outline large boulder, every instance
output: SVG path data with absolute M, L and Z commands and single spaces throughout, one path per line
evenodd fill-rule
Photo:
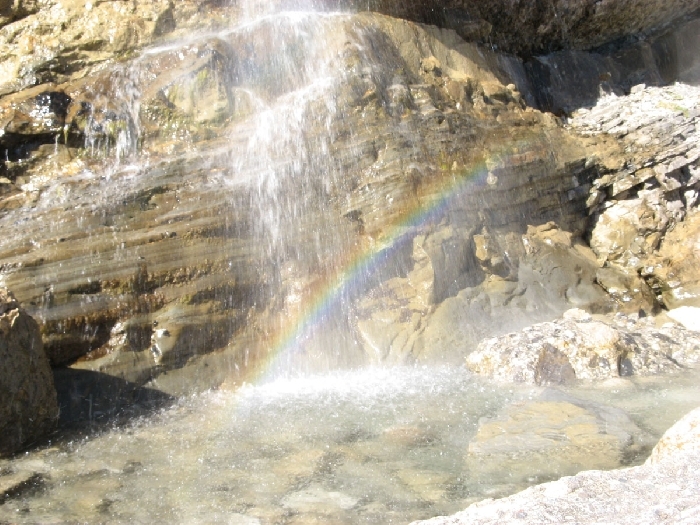
M 0 288 L 0 361 L 3 365 L 0 374 L 0 455 L 10 454 L 44 435 L 53 429 L 58 419 L 57 397 L 52 374 L 47 357 L 44 353 L 38 325 L 20 306 L 12 294 L 5 289 Z
M 467 367 L 474 372 L 500 381 L 535 384 L 561 384 L 580 379 L 594 380 L 633 375 L 650 375 L 682 368 L 700 362 L 700 338 L 697 333 L 672 322 L 658 327 L 654 318 L 640 318 L 618 314 L 613 317 L 595 319 L 581 310 L 574 309 L 565 313 L 563 319 L 537 324 L 520 331 L 482 341 L 476 350 L 467 357 Z

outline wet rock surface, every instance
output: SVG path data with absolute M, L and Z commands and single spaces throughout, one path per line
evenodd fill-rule
M 4 288 L 0 288 L 0 359 L 2 363 L 2 371 L 0 377 L 0 455 L 8 455 L 37 440 L 55 428 L 58 417 L 58 408 L 53 380 L 49 363 L 43 349 L 38 325 L 21 307 L 13 295 Z M 0 487 L 3 493 L 12 490 L 12 486 L 26 482 L 28 480 L 15 480 L 9 485 Z
M 624 411 L 607 406 L 581 400 L 556 390 L 545 390 L 538 399 L 508 406 L 495 417 L 481 420 L 475 437 L 470 441 L 465 459 L 466 466 L 475 478 L 488 479 L 494 474 L 489 470 L 495 467 L 506 470 L 514 481 L 525 480 L 541 482 L 576 473 L 583 469 L 594 469 L 607 470 L 619 467 L 648 451 L 649 437 L 629 417 Z M 533 478 L 533 465 L 537 465 L 536 473 Z
M 595 107 L 575 113 L 564 128 L 556 117 L 531 108 L 542 88 L 528 83 L 528 66 L 518 59 L 463 41 L 455 32 L 376 15 L 280 14 L 222 31 L 222 13 L 245 18 L 257 12 L 252 3 L 229 8 L 213 3 L 207 33 L 176 40 L 204 15 L 199 2 L 135 4 L 118 17 L 111 2 L 81 10 L 71 3 L 27 13 L 0 31 L 19 35 L 46 16 L 85 28 L 70 49 L 63 41 L 73 33 L 56 33 L 55 51 L 25 55 L 50 65 L 25 64 L 26 75 L 11 74 L 0 104 L 0 142 L 6 153 L 0 188 L 0 222 L 23 233 L 0 243 L 3 278 L 40 323 L 45 348 L 53 365 L 98 372 L 179 395 L 198 377 L 203 389 L 256 368 L 296 325 L 307 323 L 300 367 L 320 369 L 369 363 L 462 362 L 481 340 L 555 318 L 574 306 L 594 312 L 657 312 L 660 306 L 692 305 L 696 283 L 693 245 L 684 241 L 694 236 L 696 89 L 689 85 L 637 88 L 628 96 L 603 98 Z M 311 327 L 309 306 L 334 285 L 338 290 L 323 318 L 324 329 Z M 125 38 L 100 39 L 102 24 L 115 16 L 128 27 L 133 16 L 142 19 Z M 576 82 L 562 77 L 547 84 L 562 90 Z M 693 31 L 686 26 L 673 33 L 683 43 Z M 324 356 L 322 348 L 331 346 L 336 355 Z M 126 53 L 150 45 L 142 55 Z M 658 10 L 655 25 L 668 17 Z M 63 59 L 76 69 L 58 67 Z
M 697 519 L 698 504 L 696 495 L 700 483 L 697 466 L 699 460 L 698 449 L 700 411 L 696 409 L 686 416 L 667 432 L 653 451 L 650 459 L 642 466 L 609 472 L 591 471 L 537 486 L 507 498 L 480 502 L 457 514 L 413 523 L 438 524 L 539 523 L 594 523 L 610 520 L 610 511 L 615 513 L 614 522 L 624 524 L 651 523 L 663 521 L 678 523 L 694 523 Z
M 26 132 L 38 140 L 62 129 L 58 142 L 42 145 L 6 165 L 10 182 L 3 203 L 5 224 L 21 224 L 24 236 L 2 242 L 3 275 L 41 323 L 45 346 L 52 363 L 103 372 L 140 384 L 187 364 L 208 368 L 202 354 L 219 351 L 217 369 L 234 370 L 264 358 L 270 338 L 302 320 L 313 293 L 338 280 L 348 280 L 333 308 L 354 308 L 357 316 L 331 317 L 336 361 L 349 364 L 427 359 L 445 326 L 438 320 L 423 339 L 422 329 L 437 306 L 471 288 L 468 300 L 477 309 L 495 293 L 495 313 L 515 295 L 531 299 L 531 310 L 556 315 L 573 305 L 595 303 L 601 308 L 615 308 L 588 278 L 570 298 L 545 306 L 561 289 L 538 296 L 515 284 L 520 256 L 529 256 L 520 238 L 528 223 L 554 220 L 565 231 L 584 232 L 587 191 L 596 171 L 585 163 L 584 150 L 551 116 L 526 108 L 517 88 L 498 79 L 522 74 L 522 65 L 514 59 L 476 48 L 451 32 L 376 15 L 328 16 L 284 15 L 181 45 L 155 47 L 139 58 L 62 85 L 48 85 L 5 98 L 5 138 Z M 541 275 L 555 270 L 532 260 L 528 287 L 536 288 Z M 281 58 L 270 54 L 268 45 L 289 41 L 295 54 Z M 369 262 L 350 280 L 346 271 L 369 252 Z M 309 355 L 326 344 L 320 331 L 310 336 Z M 574 289 L 579 278 L 563 274 L 557 286 Z M 52 103 L 49 93 L 64 93 L 61 106 Z M 243 53 L 241 49 L 252 38 L 261 44 Z M 461 356 L 478 333 L 455 350 Z M 527 314 L 518 320 L 518 329 L 534 318 Z M 314 40 L 328 43 L 323 50 L 311 45 Z M 135 163 L 136 149 L 147 162 Z M 418 223 L 401 225 L 414 214 Z M 301 38 L 298 27 L 314 36 Z

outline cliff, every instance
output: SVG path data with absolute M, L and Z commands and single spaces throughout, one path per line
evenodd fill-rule
M 482 339 L 555 318 L 574 306 L 596 313 L 656 313 L 663 309 L 697 306 L 697 211 L 698 179 L 696 62 L 690 52 L 698 38 L 693 2 L 560 2 L 503 2 L 376 3 L 369 6 L 413 21 L 368 12 L 316 15 L 303 11 L 259 17 L 270 5 L 251 2 L 15 2 L 1 7 L 0 148 L 3 152 L 0 221 L 7 235 L 0 240 L 0 276 L 40 325 L 44 346 L 53 366 L 92 371 L 177 394 L 255 375 L 283 352 L 297 352 L 290 366 L 304 369 L 430 361 L 461 363 Z

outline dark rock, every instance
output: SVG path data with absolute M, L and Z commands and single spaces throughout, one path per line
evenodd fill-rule
M 697 48 L 700 43 L 700 20 L 694 19 L 656 35 L 623 45 L 613 45 L 589 51 L 567 49 L 531 58 L 525 64 L 536 106 L 543 110 L 561 114 L 569 114 L 579 108 L 594 106 L 600 97 L 606 95 L 624 95 L 630 93 L 632 89 L 643 84 L 649 86 L 660 86 L 679 81 L 696 84 L 699 77 L 700 60 L 687 51 Z
M 39 328 L 36 322 L 22 310 L 12 294 L 5 289 L 0 289 L 0 359 L 3 364 L 0 382 L 0 455 L 6 455 L 15 452 L 50 432 L 56 426 L 58 415 L 56 393 L 48 361 L 43 351 Z

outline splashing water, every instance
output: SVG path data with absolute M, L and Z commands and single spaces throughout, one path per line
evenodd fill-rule
M 272 292 L 257 291 L 250 307 L 268 311 L 245 353 L 235 392 L 222 390 L 185 398 L 154 416 L 83 439 L 64 442 L 0 464 L 0 470 L 33 476 L 23 489 L 0 505 L 0 520 L 22 523 L 102 522 L 109 523 L 399 523 L 455 511 L 479 499 L 507 494 L 545 478 L 534 464 L 529 480 L 512 480 L 505 468 L 488 479 L 474 476 L 464 460 L 480 419 L 493 416 L 509 404 L 536 399 L 543 389 L 524 387 L 503 388 L 480 382 L 461 367 L 363 368 L 369 363 L 382 363 L 385 356 L 367 356 L 349 328 L 357 315 L 357 299 L 392 278 L 409 275 L 414 239 L 492 182 L 494 167 L 531 146 L 531 137 L 522 135 L 480 151 L 459 152 L 459 166 L 444 168 L 422 158 L 425 127 L 443 130 L 444 151 L 469 141 L 471 120 L 457 111 L 447 117 L 431 101 L 429 89 L 404 71 L 402 57 L 386 53 L 386 35 L 346 13 L 306 11 L 313 2 L 299 2 L 295 11 L 278 12 L 266 1 L 239 2 L 243 22 L 232 28 L 155 47 L 110 73 L 108 87 L 93 96 L 104 101 L 85 115 L 85 146 L 97 155 L 114 154 L 103 172 L 92 166 L 43 191 L 34 214 L 58 204 L 91 210 L 80 219 L 90 226 L 90 215 L 122 200 L 125 187 L 136 194 L 172 183 L 171 164 L 190 170 L 211 209 L 227 209 L 226 227 L 256 240 L 252 249 L 240 257 L 233 242 L 218 248 L 229 265 L 239 257 Z M 631 382 L 621 391 L 577 387 L 575 395 L 625 408 L 655 436 L 699 399 L 691 388 L 697 373 L 680 378 Z M 187 80 L 152 79 L 154 65 L 180 64 L 194 72 Z M 158 219 L 158 229 L 183 216 L 196 229 L 198 208 L 174 208 Z M 382 176 L 390 191 L 379 204 L 364 196 Z M 122 240 L 106 266 L 136 255 Z M 339 197 L 345 188 L 356 192 L 364 209 Z M 143 101 L 157 91 L 163 106 L 147 108 Z M 654 419 L 663 392 L 666 422 Z M 99 227 L 118 238 L 119 226 L 100 223 Z M 151 136 L 160 139 L 163 150 L 148 149 Z M 397 173 L 414 173 L 414 180 L 398 180 Z M 376 101 L 376 111 L 368 109 L 367 101 Z
M 237 392 L 212 392 L 181 400 L 177 405 L 147 419 L 85 439 L 80 439 L 0 462 L 0 468 L 17 474 L 36 473 L 28 488 L 0 504 L 0 519 L 16 523 L 98 522 L 103 523 L 343 523 L 400 523 L 458 511 L 476 500 L 508 494 L 549 477 L 542 465 L 532 465 L 529 479 L 515 479 L 505 466 L 490 468 L 490 476 L 474 476 L 467 461 L 468 444 L 475 435 L 480 417 L 491 417 L 508 404 L 538 398 L 542 388 L 516 387 L 508 389 L 483 383 L 460 369 L 413 367 L 342 372 L 244 387 Z M 657 436 L 665 425 L 699 402 L 697 390 L 689 387 L 697 381 L 697 373 L 669 379 L 646 379 L 601 388 L 581 387 L 573 392 L 580 398 L 610 403 L 626 410 Z M 662 408 L 667 420 L 658 422 L 658 413 Z

